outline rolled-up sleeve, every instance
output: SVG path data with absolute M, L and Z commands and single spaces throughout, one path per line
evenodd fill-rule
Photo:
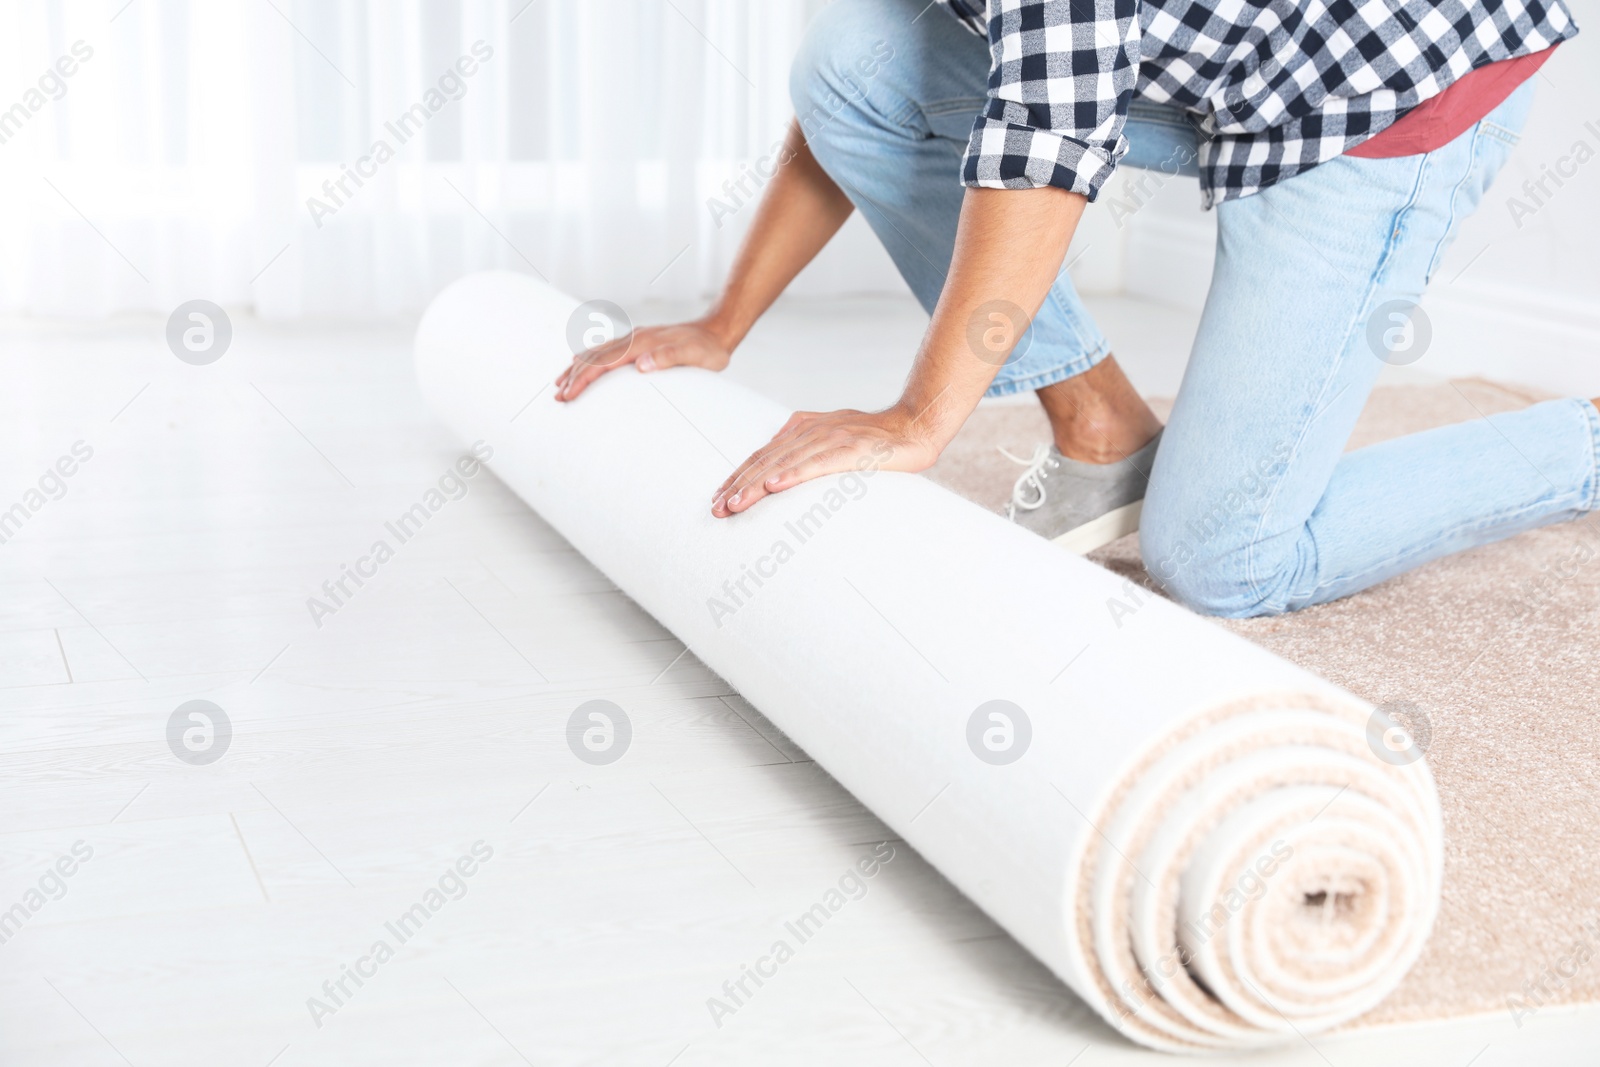
M 963 184 L 974 187 L 1003 188 L 1061 187 L 1094 199 L 1126 150 L 1122 132 L 1137 77 L 1140 41 L 1137 0 L 989 0 L 987 22 L 991 64 L 986 106 L 974 123 L 963 165 Z

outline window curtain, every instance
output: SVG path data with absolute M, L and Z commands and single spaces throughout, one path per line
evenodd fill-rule
M 748 218 L 728 218 L 709 201 L 780 136 L 792 112 L 787 91 L 788 63 L 819 0 L 75 0 L 6 5 L 0 25 L 0 312 L 79 317 L 168 310 L 199 297 L 268 317 L 386 318 L 415 314 L 438 289 L 466 271 L 498 267 L 534 272 L 580 296 L 630 302 L 703 296 L 719 281 Z M 838 280 L 849 291 L 897 281 L 859 275 Z

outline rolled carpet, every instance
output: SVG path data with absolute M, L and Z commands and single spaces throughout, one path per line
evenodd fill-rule
M 1117 1029 L 1151 1048 L 1199 1051 L 1280 1043 L 1360 1017 L 1394 989 L 1423 949 L 1439 906 L 1442 839 L 1439 799 L 1425 762 L 1410 757 L 1402 727 L 1342 690 L 1167 601 L 1145 596 L 1130 613 L 1107 612 L 1108 600 L 1127 598 L 1124 579 L 1066 553 L 920 477 L 866 468 L 794 488 L 731 520 L 710 516 L 710 496 L 734 465 L 769 439 L 789 413 L 723 377 L 690 368 L 643 376 L 628 368 L 603 376 L 578 403 L 556 404 L 550 386 L 584 333 L 591 309 L 523 275 L 496 272 L 466 277 L 436 298 L 419 326 L 415 352 L 424 397 L 463 442 L 486 442 L 492 470 L 606 575 L 728 681 Z
M 1218 624 L 1358 695 L 1409 717 L 1435 779 L 1445 824 L 1445 859 L 1440 911 L 1424 954 L 1395 991 L 1351 1028 L 1495 1013 L 1516 1026 L 1554 1006 L 1600 1002 L 1600 971 L 1594 966 L 1600 877 L 1593 832 L 1600 823 L 1600 734 L 1594 726 L 1600 676 L 1600 513 L 1445 557 L 1350 597 L 1280 616 L 1218 620 Z M 1000 512 L 1019 470 L 999 449 L 1023 456 L 1050 431 L 1038 405 L 987 405 L 977 410 L 926 476 L 993 511 Z M 1552 396 L 1477 379 L 1380 385 L 1371 395 L 1346 447 L 1353 449 L 1421 430 L 1529 406 Z M 1160 595 L 1142 565 L 1135 536 L 1099 548 L 1090 558 L 1131 580 L 1138 596 Z M 1159 416 L 1170 410 L 1171 400 L 1150 399 Z

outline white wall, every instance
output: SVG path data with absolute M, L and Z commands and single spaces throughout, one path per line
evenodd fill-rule
M 1538 78 L 1538 97 L 1523 139 L 1476 215 L 1466 220 L 1424 303 L 1434 326 L 1434 341 L 1417 368 L 1451 376 L 1478 375 L 1573 395 L 1600 396 L 1600 0 L 1568 0 L 1583 33 L 1560 48 Z M 1124 284 L 1127 294 L 1199 308 L 1209 282 L 1215 230 L 1214 214 L 1200 211 L 1194 180 L 1178 179 L 1164 187 L 1126 223 Z M 1519 226 L 1507 205 L 1512 195 L 1531 205 L 1521 186 L 1571 153 L 1579 140 L 1594 154 L 1560 189 Z M 1104 203 L 1092 210 L 1105 214 Z

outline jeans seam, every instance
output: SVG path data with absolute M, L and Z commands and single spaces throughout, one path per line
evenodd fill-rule
M 1589 478 L 1586 506 L 1582 509 L 1589 513 L 1600 509 L 1600 413 L 1588 399 L 1575 399 L 1582 407 L 1591 439 L 1591 472 Z
M 892 113 L 880 112 L 885 122 L 925 138 L 931 134 L 931 127 L 924 121 L 919 123 L 915 120 L 921 119 L 925 120 L 927 113 L 913 100 L 907 100 Z M 865 112 L 867 101 L 866 94 L 863 92 L 858 107 Z
M 1063 279 L 1059 279 L 1047 293 L 1046 300 L 1051 302 L 1072 332 L 1082 354 L 1054 367 L 1031 373 L 1027 377 L 1015 380 L 1002 378 L 1004 365 L 985 395 L 1004 395 L 1043 387 L 1084 372 L 1102 360 L 1110 351 L 1110 343 L 1096 327 L 1093 348 L 1089 345 L 1079 326 L 1079 317 L 1070 310 L 1060 296 L 1057 288 Z M 1005 390 L 998 393 L 990 392 L 998 388 Z M 1065 282 L 1070 285 L 1070 277 Z
M 984 393 L 988 396 L 1001 396 L 1036 390 L 1083 373 L 1108 356 L 1110 352 L 1109 342 L 1103 342 L 1094 349 L 1086 352 L 1081 356 L 1056 367 L 1036 372 L 1023 379 L 997 378 Z
M 1589 434 L 1591 453 L 1591 473 L 1585 483 L 1578 489 L 1565 494 L 1553 492 L 1535 501 L 1471 522 L 1460 524 L 1430 539 L 1397 551 L 1365 570 L 1321 581 L 1307 596 L 1314 598 L 1323 591 L 1336 585 L 1362 580 L 1366 575 L 1386 569 L 1404 557 L 1426 551 L 1439 543 L 1469 532 L 1505 523 L 1542 509 L 1559 508 L 1565 496 L 1573 496 L 1578 510 L 1586 512 L 1594 511 L 1600 503 L 1596 498 L 1600 493 L 1600 413 L 1589 400 L 1574 399 L 1574 403 L 1582 405 L 1585 428 Z
M 1072 278 L 1063 271 L 1047 292 L 1047 299 L 1052 302 L 1062 317 L 1070 326 L 1074 338 L 1081 350 L 1089 351 L 1089 339 L 1083 335 L 1078 315 L 1074 313 L 1061 298 L 1059 288 L 1062 283 L 1072 287 Z M 1096 347 L 1105 348 L 1108 343 L 1097 326 L 1094 326 Z
M 980 96 L 971 98 L 959 98 L 936 101 L 923 104 L 920 109 L 924 115 L 941 116 L 963 112 L 975 114 L 981 111 L 986 99 Z
M 1320 390 L 1311 415 L 1301 425 L 1293 447 L 1285 461 L 1285 472 L 1293 463 L 1314 420 L 1324 412 L 1322 402 L 1345 363 L 1358 324 L 1370 313 L 1373 298 L 1379 287 L 1378 280 L 1393 259 L 1395 244 L 1406 216 L 1418 203 L 1426 180 L 1432 153 L 1421 156 L 1412 190 L 1406 202 L 1395 212 L 1383 250 L 1370 275 L 1356 315 L 1351 318 L 1340 347 L 1340 352 Z M 1258 602 L 1266 602 L 1255 570 L 1256 552 L 1284 479 L 1279 478 L 1263 502 L 1262 510 L 1245 552 L 1245 582 L 1251 598 Z
M 1135 120 L 1146 123 L 1163 125 L 1178 129 L 1195 130 L 1195 125 L 1182 111 L 1176 111 L 1172 105 L 1155 105 L 1135 100 L 1130 103 L 1128 115 L 1130 121 Z
M 1506 511 L 1500 512 L 1476 521 L 1460 524 L 1429 539 L 1398 550 L 1363 570 L 1330 578 L 1320 582 L 1305 595 L 1314 602 L 1319 593 L 1338 585 L 1362 581 L 1368 575 L 1386 570 L 1401 559 L 1423 553 L 1440 543 L 1470 532 L 1498 525 L 1547 508 L 1560 500 L 1560 495 L 1551 495 Z
M 1449 215 L 1444 229 L 1432 255 L 1424 278 L 1424 288 L 1428 285 L 1440 265 L 1459 218 L 1459 202 L 1462 191 L 1482 163 L 1479 157 L 1481 145 L 1488 123 L 1481 120 L 1475 131 L 1468 155 L 1467 165 L 1460 179 L 1452 190 L 1449 201 Z
M 1484 119 L 1479 124 L 1481 132 L 1505 143 L 1511 147 L 1518 146 L 1522 134 Z
M 1194 132 L 1193 124 L 1164 118 L 1157 118 L 1140 115 L 1130 120 L 1146 125 L 1167 127 L 1166 128 L 1188 132 Z

